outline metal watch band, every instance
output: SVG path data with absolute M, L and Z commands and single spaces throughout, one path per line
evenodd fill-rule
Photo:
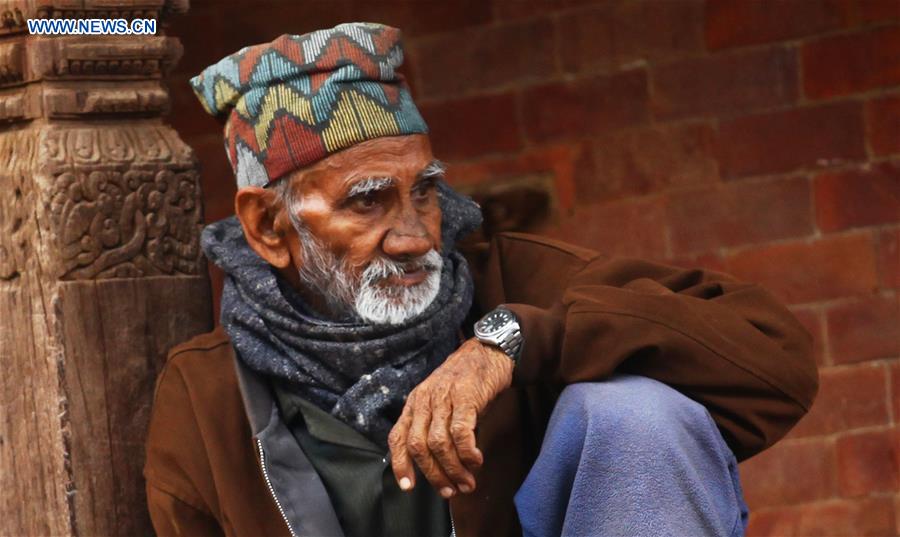
M 483 316 L 476 324 L 476 338 L 484 343 L 498 347 L 511 359 L 515 362 L 518 362 L 524 342 L 517 316 L 510 309 L 500 306 Z M 505 325 L 497 332 L 486 334 L 479 334 L 479 324 L 492 315 L 499 310 L 507 314 L 513 319 Z
M 521 351 L 523 340 L 520 330 L 517 328 L 514 333 L 510 335 L 510 338 L 501 343 L 500 348 L 517 363 L 521 353 Z

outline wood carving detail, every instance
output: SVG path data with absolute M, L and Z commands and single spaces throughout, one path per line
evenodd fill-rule
M 160 35 L 149 36 L 133 36 L 126 41 L 92 40 L 81 37 L 63 37 L 39 41 L 30 51 L 32 74 L 32 78 L 51 79 L 57 78 L 102 80 L 159 78 L 178 62 L 183 52 L 183 48 L 177 39 Z
M 159 76 L 161 72 L 161 61 L 157 58 L 131 58 L 95 59 L 85 59 L 69 58 L 60 60 L 56 68 L 56 74 L 61 76 L 72 75 L 76 76 L 81 75 L 132 76 L 136 75 L 149 76 Z
M 194 165 L 193 157 L 190 149 L 171 128 L 145 125 L 131 127 L 127 126 L 99 128 L 54 129 L 43 131 L 37 159 L 48 173 L 52 173 L 61 167 L 104 164 L 141 163 L 172 163 L 181 167 L 190 167 Z
M 92 9 L 46 6 L 39 7 L 35 13 L 38 18 L 76 19 L 93 18 L 107 18 L 116 19 L 121 18 L 130 20 L 138 18 L 155 20 L 159 18 L 159 12 L 162 2 L 148 2 L 133 6 L 120 6 L 124 2 L 119 1 L 108 8 L 96 8 Z
M 33 84 L 26 84 L 8 88 L 0 89 L 0 125 L 7 123 L 14 123 L 36 118 L 41 116 L 41 106 L 40 102 L 41 96 L 40 87 Z
M 49 225 L 49 235 L 54 242 L 51 263 L 56 264 L 58 277 L 64 280 L 180 274 L 197 274 L 201 271 L 199 240 L 202 217 L 197 174 L 191 152 L 170 127 L 136 124 L 128 127 L 49 129 L 42 132 L 37 154 Z
M 200 270 L 199 232 L 201 225 L 201 212 L 198 200 L 198 174 L 192 170 L 179 171 L 167 169 L 156 171 L 130 169 L 124 172 L 99 170 L 63 172 L 54 178 L 47 209 L 60 265 L 60 278 L 65 280 L 119 277 L 136 277 L 171 274 L 197 274 Z
M 14 42 L 0 45 L 0 85 L 14 85 L 22 82 L 24 78 L 24 47 L 22 42 Z
M 31 246 L 31 239 L 28 235 L 32 228 L 33 191 L 26 179 L 25 170 L 32 160 L 34 145 L 33 133 L 25 131 L 18 131 L 0 135 L 0 191 L 5 192 L 0 198 L 0 280 L 8 280 L 16 278 L 24 268 L 30 256 Z
M 209 328 L 209 292 L 199 242 L 202 219 L 197 163 L 192 151 L 160 117 L 169 107 L 170 98 L 162 79 L 183 53 L 177 38 L 166 36 L 162 19 L 188 9 L 188 0 L 0 0 L 0 352 L 3 369 L 0 385 L 0 527 L 0 535 L 152 535 L 141 473 L 143 446 L 154 381 L 171 346 Z M 158 21 L 156 36 L 28 35 L 28 18 L 69 19 L 152 19 Z M 16 420 L 2 420 L 3 409 L 11 411 Z
M 26 92 L 22 91 L 17 91 L 8 94 L 0 95 L 0 121 L 9 122 L 26 119 L 27 115 L 26 110 Z
M 144 88 L 112 89 L 86 89 L 73 91 L 69 89 L 49 89 L 45 91 L 44 98 L 45 111 L 50 118 L 78 116 L 96 114 L 147 113 L 159 115 L 168 109 L 169 100 L 167 92 L 162 87 L 142 87 Z
M 25 5 L 9 5 L 0 8 L 0 35 L 6 35 L 27 32 L 26 17 L 22 8 Z

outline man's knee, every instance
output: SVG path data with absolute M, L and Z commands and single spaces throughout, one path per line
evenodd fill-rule
M 617 375 L 604 382 L 574 384 L 567 387 L 557 401 L 540 455 L 515 500 L 527 535 L 557 535 L 561 533 L 707 535 L 738 535 L 745 526 L 747 510 L 742 498 L 735 460 L 706 409 L 672 388 L 648 378 L 628 375 Z
M 616 441 L 632 444 L 649 442 L 655 444 L 677 442 L 686 435 L 692 437 L 708 435 L 716 428 L 705 408 L 669 386 L 649 378 L 630 375 L 617 375 L 604 382 L 572 384 L 564 389 L 554 409 L 555 420 L 569 423 L 580 422 L 586 435 L 598 434 L 605 437 L 605 442 Z

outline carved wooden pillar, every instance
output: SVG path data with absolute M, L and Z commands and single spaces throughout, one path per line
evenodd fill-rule
M 160 117 L 168 109 L 168 95 L 161 78 L 182 54 L 179 42 L 158 30 L 156 36 L 28 36 L 26 18 L 161 18 L 187 9 L 187 0 L 0 0 L 0 535 L 139 535 L 152 533 L 146 513 L 142 478 L 143 446 L 154 382 L 169 347 L 211 327 L 209 291 L 198 241 L 202 218 L 197 167 L 191 150 Z

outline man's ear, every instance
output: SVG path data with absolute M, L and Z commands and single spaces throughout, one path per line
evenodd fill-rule
M 255 186 L 240 188 L 235 197 L 235 212 L 241 223 L 248 244 L 258 255 L 270 264 L 279 269 L 284 269 L 291 266 L 291 256 L 288 244 L 288 234 L 276 224 L 276 219 L 280 205 L 275 191 Z

